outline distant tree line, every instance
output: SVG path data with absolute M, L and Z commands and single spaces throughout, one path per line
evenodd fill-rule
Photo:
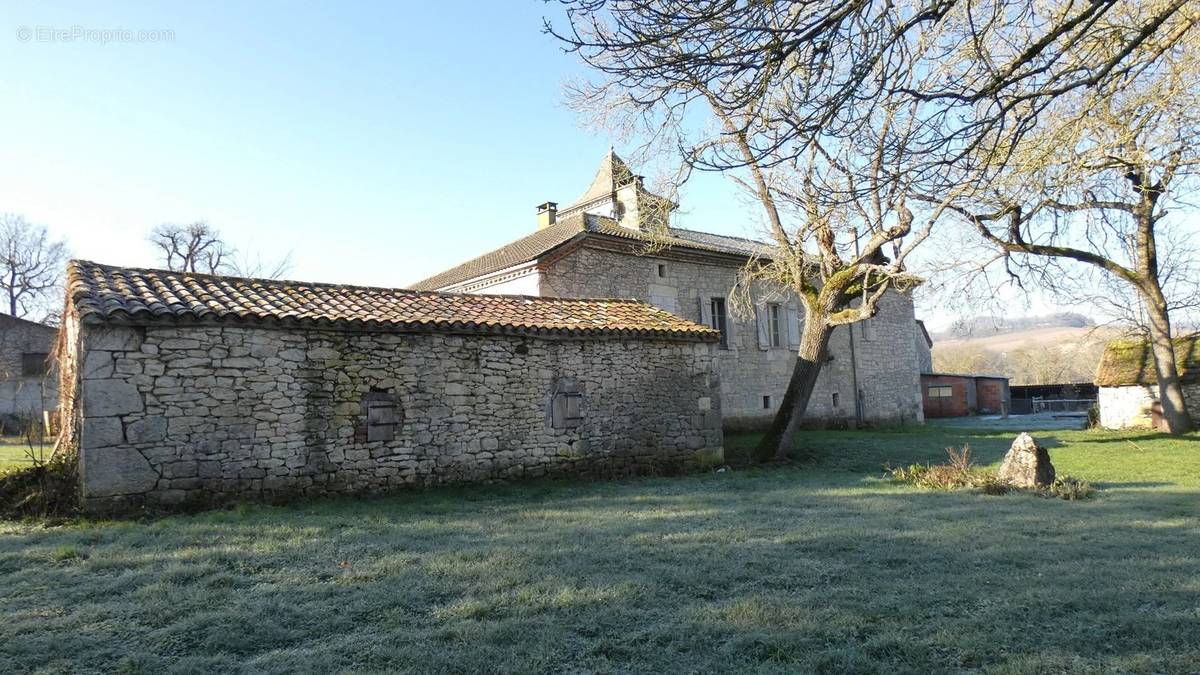
M 1028 340 L 1015 349 L 1001 350 L 990 349 L 978 344 L 935 346 L 933 352 L 934 371 L 941 372 L 1005 375 L 1013 385 L 1029 385 L 1092 382 L 1109 335 L 1094 334 L 1086 338 L 1069 342 Z

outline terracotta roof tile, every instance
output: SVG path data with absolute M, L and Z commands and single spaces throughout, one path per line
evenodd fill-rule
M 275 280 L 253 279 L 119 267 L 77 260 L 68 265 L 68 294 L 82 321 L 90 323 L 220 322 L 328 326 L 390 330 L 540 334 L 582 336 L 636 336 L 709 341 L 718 339 L 717 332 L 638 301 L 611 299 L 567 299 L 520 296 L 458 294 Z

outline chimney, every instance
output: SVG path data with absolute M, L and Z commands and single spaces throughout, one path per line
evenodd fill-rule
M 538 229 L 544 229 L 553 225 L 556 223 L 557 203 L 548 201 L 538 206 L 537 215 Z

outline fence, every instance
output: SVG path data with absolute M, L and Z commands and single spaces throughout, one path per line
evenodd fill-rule
M 1038 397 L 1033 397 L 1031 401 L 1031 413 L 1052 412 L 1087 412 L 1092 406 L 1096 404 L 1096 399 L 1054 399 Z

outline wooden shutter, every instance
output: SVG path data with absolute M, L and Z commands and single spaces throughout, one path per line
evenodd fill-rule
M 760 350 L 768 350 L 770 347 L 769 322 L 770 318 L 766 304 L 755 304 L 755 312 L 757 328 L 758 345 Z
M 800 346 L 800 322 L 798 308 L 790 302 L 786 307 L 787 338 L 789 348 L 796 349 Z
M 707 327 L 712 327 L 712 304 L 712 299 L 703 296 L 698 298 L 700 322 L 699 323 Z
M 390 394 L 385 392 L 371 392 L 366 395 L 361 403 L 362 411 L 365 417 L 365 441 L 394 441 L 395 427 L 400 421 L 394 397 Z
M 582 393 L 577 391 L 559 391 L 552 397 L 551 416 L 551 424 L 553 428 L 561 429 L 578 427 L 582 422 Z
M 737 351 L 738 347 L 735 327 L 736 325 L 736 318 L 731 299 L 726 298 L 726 325 L 727 345 L 729 350 Z

